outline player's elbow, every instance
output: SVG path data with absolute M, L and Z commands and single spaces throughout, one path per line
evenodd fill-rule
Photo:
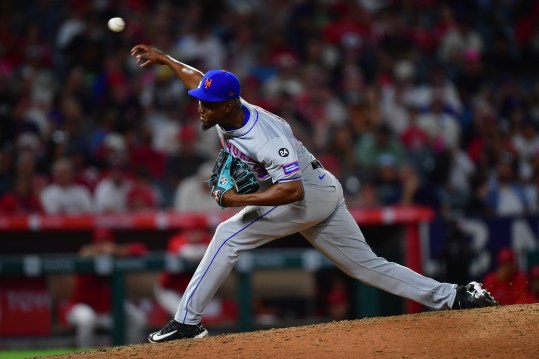
M 305 195 L 303 186 L 301 184 L 300 186 L 296 186 L 293 188 L 292 189 L 290 196 L 291 199 L 293 199 L 292 203 L 293 202 L 299 201 L 303 200 Z
M 297 192 L 299 192 L 298 194 L 297 201 L 300 201 L 304 199 L 305 195 L 305 193 L 303 187 L 301 187 L 301 189 Z
M 272 196 L 274 200 L 271 205 L 282 205 L 291 203 L 303 200 L 304 196 L 304 189 L 301 181 L 289 181 L 291 182 L 280 183 L 272 188 Z

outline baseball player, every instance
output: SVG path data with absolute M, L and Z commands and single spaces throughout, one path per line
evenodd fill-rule
M 130 50 L 140 67 L 146 68 L 151 65 L 166 65 L 178 76 L 187 88 L 190 95 L 198 99 L 200 119 L 204 131 L 215 127 L 225 151 L 249 166 L 261 188 L 255 193 L 240 194 L 235 188 L 221 189 L 228 182 L 225 175 L 217 177 L 220 181 L 214 181 L 211 192 L 221 207 L 245 207 L 239 213 L 219 225 L 205 254 L 185 291 L 174 318 L 162 329 L 149 335 L 149 342 L 156 343 L 185 338 L 201 338 L 207 336 L 209 332 L 200 324 L 204 309 L 231 271 L 241 252 L 258 247 L 272 240 L 298 232 L 348 275 L 362 282 L 396 295 L 413 300 L 433 309 L 462 309 L 497 305 L 495 299 L 476 282 L 463 285 L 441 283 L 421 275 L 408 268 L 379 257 L 371 250 L 358 226 L 345 205 L 341 184 L 294 136 L 290 127 L 283 119 L 242 99 L 240 95 L 240 82 L 235 75 L 224 70 L 210 70 L 205 74 L 194 68 L 177 60 L 155 48 L 141 44 Z

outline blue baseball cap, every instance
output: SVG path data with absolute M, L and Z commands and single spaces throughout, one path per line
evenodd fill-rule
M 203 77 L 198 87 L 188 91 L 189 95 L 204 101 L 213 102 L 219 102 L 236 99 L 240 98 L 240 83 L 238 78 L 232 73 L 225 70 L 210 70 Z

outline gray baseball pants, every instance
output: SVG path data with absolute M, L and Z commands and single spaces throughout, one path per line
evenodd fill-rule
M 366 242 L 360 229 L 345 205 L 342 188 L 338 180 L 329 172 L 321 168 L 315 169 L 308 168 L 301 173 L 305 193 L 304 200 L 281 206 L 248 206 L 231 218 L 219 225 L 209 246 L 190 282 L 180 302 L 175 317 L 176 321 L 187 324 L 198 324 L 201 320 L 204 309 L 228 276 L 242 251 L 253 249 L 275 239 L 299 232 L 317 249 L 327 257 L 346 274 L 364 283 L 385 291 L 417 302 L 434 309 L 443 309 L 451 307 L 455 298 L 457 285 L 439 282 L 419 274 L 406 267 L 377 256 Z

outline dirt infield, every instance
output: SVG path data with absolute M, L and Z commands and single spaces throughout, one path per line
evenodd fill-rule
M 287 358 L 491 358 L 539 358 L 539 304 L 535 304 L 457 311 L 446 311 L 338 322 L 282 329 L 274 329 L 249 333 L 222 335 L 203 339 L 179 341 L 160 344 L 143 344 L 110 348 L 59 356 L 63 359 L 153 358 L 173 359 L 184 358 Z

